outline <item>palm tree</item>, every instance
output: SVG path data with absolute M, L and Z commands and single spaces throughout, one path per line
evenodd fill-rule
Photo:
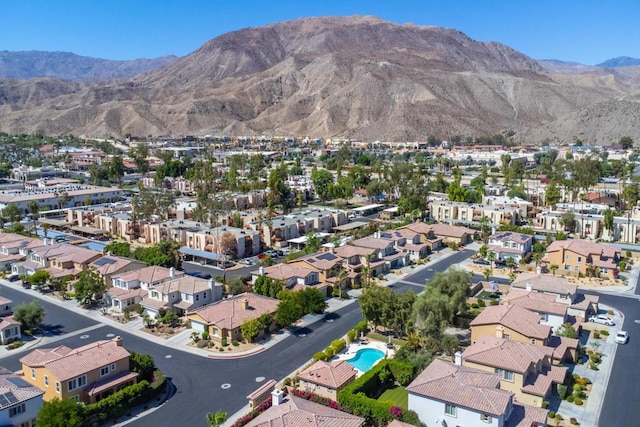
M 211 427 L 218 427 L 222 426 L 227 419 L 228 414 L 225 412 L 219 410 L 218 412 L 212 413 L 210 412 L 205 415 L 210 426 Z
M 37 221 L 39 210 L 40 207 L 38 202 L 34 200 L 30 201 L 27 205 L 27 210 L 30 214 L 33 222 L 33 232 L 36 233 L 37 229 Z
M 407 334 L 405 338 L 405 342 L 408 348 L 414 351 L 418 350 L 423 347 L 425 340 L 423 335 L 417 330 L 413 330 Z
M 551 264 L 549 268 L 552 272 L 553 276 L 555 276 L 555 272 L 559 267 L 559 266 L 555 264 Z
M 491 268 L 487 268 L 485 269 L 484 269 L 482 274 L 486 281 L 487 280 L 488 280 L 492 274 L 493 272 Z
M 505 263 L 508 268 L 510 268 L 512 272 L 516 269 L 517 265 L 516 261 L 511 257 L 508 257 Z
M 491 265 L 492 269 L 494 265 L 493 261 L 494 262 L 496 258 L 496 253 L 491 251 L 492 252 L 488 252 L 487 256 L 487 260 L 490 261 Z

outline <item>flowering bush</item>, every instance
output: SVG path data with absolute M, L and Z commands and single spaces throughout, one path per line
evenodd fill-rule
M 402 408 L 397 406 L 393 406 L 390 408 L 390 412 L 394 417 L 398 418 L 401 418 L 402 416 Z
M 318 395 L 311 392 L 304 391 L 295 389 L 291 390 L 291 394 L 298 397 L 335 409 L 342 410 L 338 403 L 332 400 Z
M 259 405 L 250 412 L 237 420 L 232 424 L 232 427 L 242 427 L 247 424 L 252 420 L 272 406 L 272 399 L 268 399 Z

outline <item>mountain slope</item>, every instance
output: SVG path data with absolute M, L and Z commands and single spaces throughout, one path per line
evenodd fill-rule
M 618 57 L 607 60 L 595 66 L 602 67 L 608 67 L 612 68 L 617 67 L 623 67 L 636 66 L 640 65 L 640 58 L 634 58 L 624 56 Z
M 0 51 L 0 78 L 6 78 L 27 79 L 45 77 L 74 81 L 95 81 L 127 78 L 165 66 L 175 60 L 176 56 L 167 56 L 150 59 L 139 59 L 124 61 L 117 61 L 80 56 L 72 53 L 64 52 L 25 51 L 16 52 Z
M 547 73 L 536 61 L 502 44 L 477 42 L 458 31 L 444 28 L 392 24 L 373 17 L 356 16 L 345 18 L 312 18 L 235 31 L 213 39 L 194 52 L 154 71 L 121 81 L 75 85 L 49 80 L 26 81 L 10 80 L 0 81 L 0 128 L 6 132 L 24 132 L 71 133 L 90 136 L 165 134 L 291 134 L 371 140 L 424 140 L 430 135 L 487 135 L 510 129 L 520 131 L 517 135 L 534 135 L 525 131 L 551 123 L 567 114 L 630 92 L 630 85 L 611 76 L 580 75 L 574 76 Z

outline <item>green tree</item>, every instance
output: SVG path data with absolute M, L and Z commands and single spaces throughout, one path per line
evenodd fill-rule
M 13 319 L 21 323 L 23 330 L 33 330 L 39 327 L 45 316 L 45 311 L 38 301 L 34 300 L 28 303 L 23 303 L 14 308 Z
M 237 295 L 243 292 L 244 290 L 244 285 L 243 281 L 239 278 L 235 278 L 227 284 L 227 290 L 228 294 L 233 295 Z
M 22 219 L 23 214 L 21 210 L 17 206 L 17 205 L 13 203 L 9 203 L 2 211 L 3 217 L 7 219 L 11 224 L 18 222 Z
M 331 185 L 333 184 L 334 180 L 333 174 L 327 170 L 314 168 L 311 175 L 311 179 L 314 186 L 315 193 L 319 196 L 322 201 L 326 201 L 330 193 Z
M 556 269 L 557 271 L 559 267 L 559 266 L 555 264 L 553 264 L 549 266 L 549 268 L 552 272 L 552 275 L 555 276 Z
M 37 221 L 39 214 L 40 205 L 37 201 L 33 200 L 34 201 L 30 201 L 27 205 L 27 210 L 29 213 L 33 222 L 33 233 L 36 233 L 37 227 Z
M 610 234 L 610 240 L 613 240 L 613 235 L 611 235 L 611 231 L 613 230 L 614 226 L 614 213 L 611 209 L 607 209 L 604 213 L 603 223 L 604 229 L 608 231 Z
M 628 136 L 624 136 L 620 138 L 619 142 L 623 149 L 627 150 L 632 148 L 633 146 L 633 142 L 634 142 L 632 138 Z
M 563 323 L 558 329 L 556 333 L 556 335 L 563 337 L 571 338 L 575 339 L 578 338 L 578 332 L 574 329 L 572 324 L 570 323 Z
M 206 414 L 207 422 L 208 422 L 210 427 L 221 427 L 226 421 L 228 416 L 227 412 L 225 412 L 220 410 L 213 413 L 210 412 Z
M 293 299 L 286 299 L 279 302 L 276 312 L 276 322 L 282 327 L 287 327 L 295 322 L 304 314 L 299 304 Z
M 115 241 L 105 246 L 104 250 L 106 253 L 110 253 L 115 256 L 124 257 L 131 257 L 132 255 L 130 245 L 128 242 L 119 242 Z
M 253 319 L 246 322 L 240 326 L 240 331 L 242 336 L 245 341 L 249 343 L 253 341 L 259 334 L 262 328 L 258 319 Z
M 156 368 L 154 360 L 152 356 L 145 354 L 138 353 L 134 352 L 130 352 L 130 356 L 129 358 L 131 371 L 139 374 L 139 380 L 144 380 L 151 381 L 153 377 L 153 374 Z
M 87 269 L 80 273 L 77 280 L 74 285 L 75 295 L 76 300 L 86 307 L 91 307 L 94 303 L 103 298 L 104 293 L 106 289 L 105 283 L 101 275 L 96 271 L 92 269 Z
M 108 170 L 108 175 L 111 180 L 116 182 L 121 183 L 125 168 L 121 156 L 115 155 L 109 163 Z
M 49 401 L 45 401 L 39 411 L 37 418 L 37 425 L 40 427 L 81 427 L 86 426 L 85 411 L 85 406 L 75 400 L 67 398 L 61 400 L 57 397 Z
M 28 279 L 31 284 L 37 288 L 39 288 L 45 285 L 50 279 L 50 274 L 48 271 L 44 270 L 39 270 L 32 274 Z
M 433 337 L 440 337 L 445 328 L 452 323 L 453 318 L 456 314 L 465 310 L 471 277 L 471 273 L 461 269 L 454 268 L 443 272 L 438 272 L 427 285 L 422 293 L 417 296 L 413 307 L 415 323 L 426 335 Z
M 563 226 L 565 231 L 574 231 L 576 226 L 576 222 L 574 213 L 571 211 L 567 211 L 562 214 L 559 219 L 559 223 Z
M 549 183 L 545 192 L 545 202 L 548 207 L 554 208 L 556 204 L 560 201 L 561 196 L 560 191 L 555 180 L 549 181 Z
M 295 292 L 303 313 L 307 314 L 314 313 L 322 313 L 326 309 L 327 305 L 325 301 L 324 296 L 321 291 L 315 288 L 311 287 L 307 287 L 300 291 Z

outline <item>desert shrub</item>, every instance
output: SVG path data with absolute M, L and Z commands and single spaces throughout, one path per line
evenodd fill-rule
M 491 306 L 495 306 L 499 305 L 499 301 L 497 300 L 492 300 L 490 303 Z
M 584 387 L 585 386 L 587 385 L 586 379 L 582 378 L 579 378 L 575 380 L 577 384 L 578 384 Z
M 209 342 L 208 340 L 202 340 L 198 341 L 197 344 L 196 344 L 198 348 L 204 348 L 208 346 Z
M 233 341 L 232 339 L 232 345 L 235 346 L 239 346 L 239 342 L 238 341 L 234 339 Z
M 288 377 L 284 379 L 283 384 L 285 386 L 291 386 L 292 383 L 291 378 Z
M 569 396 L 568 396 L 566 400 L 571 403 L 573 403 L 575 398 L 575 396 L 571 395 Z
M 607 315 L 611 316 L 615 314 L 614 313 L 613 310 L 607 310 Z
M 329 347 L 325 349 L 324 352 L 325 355 L 327 360 L 333 357 L 335 353 L 332 347 Z
M 552 418 L 551 419 L 555 418 L 556 415 L 554 411 L 549 411 L 548 414 L 548 418 Z
M 609 336 L 609 334 L 610 334 L 608 330 L 604 330 L 600 331 L 600 334 L 604 336 Z
M 589 361 L 589 369 L 597 371 L 598 369 L 598 365 L 595 363 L 591 361 L 590 363 Z
M 486 307 L 486 303 L 484 299 L 479 299 L 477 303 L 478 307 Z
M 589 378 L 585 377 L 581 379 L 583 379 L 583 381 L 584 379 L 585 385 L 592 384 L 592 382 Z
M 478 309 L 480 307 L 478 303 L 473 303 L 472 305 L 471 303 L 471 308 L 476 309 Z
M 221 340 L 221 344 L 224 348 L 225 347 L 228 345 L 227 338 L 222 338 Z
M 355 341 L 356 335 L 356 331 L 352 329 L 347 332 L 347 337 L 349 341 L 350 342 L 351 342 Z
M 550 403 L 549 401 L 543 401 L 542 403 L 542 407 L 543 409 L 547 409 Z
M 570 420 L 570 424 L 575 425 L 579 425 L 579 424 L 575 417 L 571 417 Z
M 579 397 L 577 397 L 575 398 L 573 403 L 579 406 L 581 406 L 583 404 L 583 400 Z
M 313 360 L 315 361 L 322 360 L 326 360 L 326 356 L 324 352 L 321 351 L 316 353 L 313 356 Z
M 567 386 L 563 384 L 558 384 L 556 388 L 557 388 L 557 392 L 559 397 L 563 400 L 566 396 L 567 390 Z
M 593 334 L 593 338 L 596 339 L 600 339 L 600 332 L 598 331 L 594 331 Z
M 343 350 L 346 346 L 346 341 L 343 339 L 338 339 L 340 340 L 336 340 L 332 341 L 331 346 L 334 352 L 334 354 L 336 354 Z
M 563 419 L 562 415 L 558 414 L 557 413 L 555 418 L 560 421 L 562 421 L 564 418 Z
M 207 331 L 203 331 L 201 335 L 202 335 L 202 339 L 204 340 L 208 340 L 209 338 L 209 333 Z
M 575 392 L 579 392 L 583 390 L 582 385 L 581 385 L 577 383 L 573 385 L 573 391 Z

